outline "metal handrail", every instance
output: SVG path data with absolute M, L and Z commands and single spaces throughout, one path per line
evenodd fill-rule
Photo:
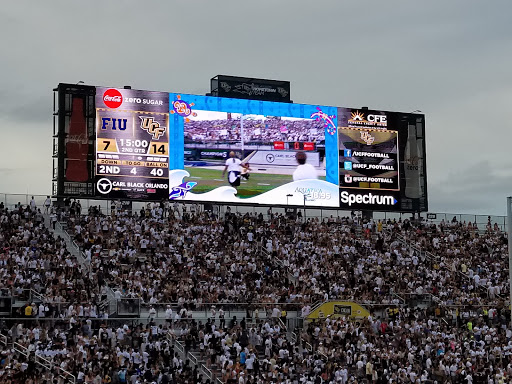
M 197 365 L 198 363 L 198 359 L 190 352 L 189 351 L 187 357 L 188 355 L 189 360 L 191 360 L 194 365 Z
M 19 343 L 17 342 L 13 342 L 13 347 L 15 351 L 22 354 L 26 357 L 28 358 L 29 354 L 28 349 Z
M 208 368 L 205 364 L 201 363 L 200 366 L 201 369 L 205 375 L 209 380 L 214 380 L 215 375 L 214 377 L 213 371 Z M 224 384 L 224 382 L 217 377 L 216 379 L 215 377 L 215 382 L 219 384 Z
M 279 317 L 278 316 L 277 320 L 281 327 L 282 330 L 283 328 L 286 332 L 287 328 L 287 327 L 283 320 Z
M 45 369 L 50 370 L 53 368 L 53 362 L 35 354 L 34 361 Z M 59 367 L 57 367 L 59 371 L 59 377 L 73 384 L 76 383 L 76 377 L 69 372 Z M 28 358 L 30 353 L 29 353 L 28 349 L 19 343 L 15 342 L 14 341 L 13 346 L 14 350 Z
M 30 295 L 40 300 L 41 302 L 46 303 L 46 297 L 36 291 L 32 289 L 30 289 Z
M 319 300 L 314 303 L 313 304 L 311 307 L 310 313 L 312 312 L 322 305 L 324 302 L 320 300 Z
M 174 340 L 174 344 L 177 350 L 182 354 L 184 354 L 184 349 L 185 351 L 184 347 L 180 341 L 176 340 Z
M 204 371 L 203 372 L 207 378 L 207 379 L 212 380 L 213 378 L 213 372 L 207 367 L 203 364 L 202 363 L 200 368 Z
M 405 304 L 406 300 L 397 294 L 393 292 L 392 295 L 396 297 L 400 300 L 401 300 L 402 304 Z
M 214 376 L 212 371 L 204 364 L 199 362 L 197 358 L 190 352 L 185 357 L 192 361 L 194 365 L 199 367 L 208 379 L 213 380 Z M 171 332 L 167 332 L 166 336 L 168 340 L 172 343 L 181 354 L 184 354 L 185 349 L 182 343 L 174 338 Z M 216 378 L 215 381 L 220 384 L 224 384 L 220 379 Z
M 54 365 L 53 361 L 36 354 L 35 357 L 35 362 L 40 364 L 42 366 L 50 370 L 54 367 Z M 63 374 L 59 373 L 59 376 L 65 380 L 67 380 L 72 383 L 76 383 L 76 377 L 68 371 L 63 369 L 64 368 L 60 368 L 60 366 L 56 365 L 55 367 Z M 40 360 L 44 361 L 42 362 L 38 361 Z M 46 363 L 47 365 L 44 364 Z

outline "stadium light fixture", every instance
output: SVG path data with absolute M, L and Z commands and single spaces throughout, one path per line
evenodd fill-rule
M 83 84 L 85 83 L 82 81 L 78 81 L 76 84 L 76 85 Z
M 289 205 L 289 197 L 292 197 L 294 195 L 292 194 L 288 194 L 286 195 L 287 199 L 287 205 Z

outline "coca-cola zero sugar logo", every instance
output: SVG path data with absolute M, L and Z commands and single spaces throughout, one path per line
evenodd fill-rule
M 122 105 L 123 99 L 122 94 L 116 89 L 110 89 L 106 90 L 103 96 L 103 100 L 105 105 L 109 108 L 113 109 L 117 108 Z

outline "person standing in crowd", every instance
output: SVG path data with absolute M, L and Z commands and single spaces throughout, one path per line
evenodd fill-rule
M 44 214 L 48 214 L 49 213 L 49 209 L 51 206 L 51 200 L 50 196 L 47 196 L 46 200 L 45 198 L 44 207 Z
M 30 207 L 31 211 L 35 211 L 36 207 L 36 202 L 34 198 L 34 196 L 32 196 L 30 203 Z

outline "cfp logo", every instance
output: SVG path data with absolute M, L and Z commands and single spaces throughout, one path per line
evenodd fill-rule
M 140 127 L 147 132 L 152 135 L 153 139 L 157 140 L 162 136 L 163 136 L 166 130 L 166 127 L 161 127 L 159 122 L 155 121 L 153 117 L 151 117 L 139 116 L 141 120 L 141 125 Z
M 361 139 L 368 145 L 372 145 L 375 140 L 375 139 L 370 133 L 365 131 L 361 131 Z

